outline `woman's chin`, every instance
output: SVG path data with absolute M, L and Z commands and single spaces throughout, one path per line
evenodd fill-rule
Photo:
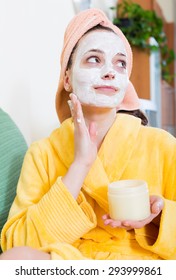
M 116 108 L 118 105 L 117 103 L 117 105 L 115 104 L 116 105 L 112 104 L 97 103 L 93 103 L 81 102 L 80 100 L 80 102 L 83 107 L 87 107 L 101 109 L 106 109 L 104 110 Z

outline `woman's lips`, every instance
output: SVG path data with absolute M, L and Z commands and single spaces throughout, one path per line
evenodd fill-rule
M 99 86 L 94 86 L 94 90 L 98 93 L 104 93 L 102 94 L 112 95 L 116 94 L 118 90 L 117 88 L 113 86 L 108 86 L 103 85 Z

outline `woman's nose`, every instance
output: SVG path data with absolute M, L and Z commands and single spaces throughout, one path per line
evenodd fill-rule
M 105 74 L 102 76 L 102 79 L 107 80 L 111 80 L 115 79 L 115 73 L 113 72 L 109 72 Z

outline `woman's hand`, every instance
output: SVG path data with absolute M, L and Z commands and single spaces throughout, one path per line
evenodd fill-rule
M 75 153 L 74 157 L 74 161 L 83 164 L 87 166 L 91 166 L 97 156 L 97 145 L 96 141 L 97 135 L 96 123 L 92 122 L 89 125 L 89 127 L 86 126 L 85 120 L 83 114 L 81 105 L 76 95 L 72 93 L 71 95 L 70 93 L 70 99 L 72 99 L 68 103 L 70 107 L 71 113 L 73 120 L 75 128 L 74 135 Z
M 96 140 L 97 132 L 95 123 L 90 123 L 89 127 L 86 126 L 81 106 L 81 105 L 75 94 L 71 94 L 70 97 L 71 100 L 67 102 L 69 104 L 75 128 L 74 133 L 74 143 L 75 147 L 74 156 L 74 161 L 73 161 L 64 177 L 62 177 L 62 181 L 75 199 L 77 198 L 81 189 L 83 183 L 93 163 L 97 156 L 97 145 Z
M 164 206 L 164 202 L 162 198 L 158 196 L 154 195 L 153 195 L 151 196 L 150 197 L 150 203 L 151 215 L 147 218 L 143 220 L 139 221 L 129 221 L 131 220 L 122 221 L 114 220 L 110 218 L 109 214 L 103 215 L 102 219 L 104 220 L 104 224 L 107 225 L 109 225 L 114 228 L 116 227 L 121 228 L 127 229 L 125 230 L 137 229 L 141 228 L 150 223 L 156 218 L 159 216 Z

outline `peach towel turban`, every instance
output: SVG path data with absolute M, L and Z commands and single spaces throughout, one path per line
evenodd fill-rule
M 91 8 L 93 9 L 88 9 L 81 12 L 74 16 L 67 27 L 65 32 L 64 39 L 63 49 L 61 55 L 60 61 L 61 65 L 61 69 L 58 89 L 56 95 L 56 109 L 60 122 L 62 122 L 66 119 L 70 117 L 70 110 L 67 103 L 69 99 L 69 93 L 64 90 L 64 84 L 63 80 L 69 59 L 69 58 L 74 47 L 81 37 L 90 29 L 95 26 L 99 24 L 103 26 L 111 28 L 124 42 L 127 54 L 127 59 L 128 63 L 127 65 L 129 77 L 130 76 L 132 68 L 132 53 L 131 48 L 126 38 L 120 29 L 114 25 L 107 17 L 102 10 Z M 132 110 L 139 109 L 139 99 L 135 90 L 131 82 L 130 81 L 122 103 L 118 106 L 117 110 L 121 109 L 126 110 Z

